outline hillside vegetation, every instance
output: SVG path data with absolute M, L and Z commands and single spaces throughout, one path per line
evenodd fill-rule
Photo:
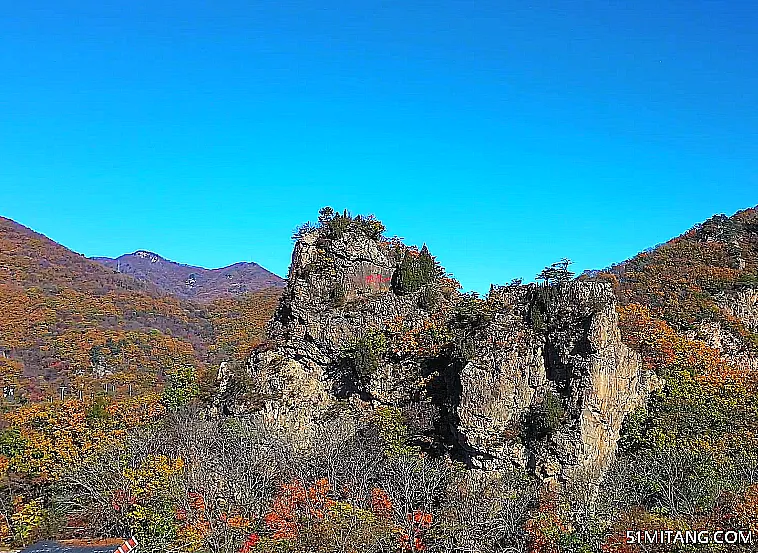
M 487 297 L 461 293 L 430 253 L 384 237 L 380 221 L 323 209 L 318 222 L 298 228 L 289 284 L 262 344 L 262 326 L 273 315 L 280 291 L 221 299 L 202 307 L 164 296 L 147 285 L 97 265 L 9 221 L 1 227 L 0 282 L 5 291 L 0 330 L 6 379 L 28 372 L 49 388 L 61 381 L 100 383 L 109 377 L 148 382 L 140 395 L 6 405 L 0 436 L 0 541 L 22 545 L 43 537 L 137 535 L 145 552 L 208 553 L 545 553 L 750 552 L 756 545 L 638 545 L 626 543 L 627 531 L 753 530 L 758 539 L 758 208 L 715 217 L 680 236 L 613 267 L 578 277 L 612 285 L 572 282 L 566 259 L 538 274 L 545 284 L 494 288 Z M 553 465 L 507 464 L 515 453 L 591 451 L 598 442 L 568 441 L 583 424 L 622 412 L 592 402 L 628 401 L 619 378 L 623 362 L 644 395 L 616 419 L 621 434 L 600 474 L 574 470 L 559 478 L 561 455 Z M 546 378 L 518 418 L 502 423 L 509 402 L 543 372 Z M 245 360 L 227 367 L 233 378 L 217 385 L 214 368 L 219 360 Z M 244 405 L 230 417 L 219 407 L 228 398 Z M 317 361 L 330 355 L 336 360 L 331 377 Z M 504 366 L 526 371 L 517 383 Z
M 676 238 L 639 254 L 631 259 L 600 272 L 596 276 L 612 282 L 621 302 L 627 304 L 637 303 L 649 307 L 655 315 L 665 320 L 678 330 L 690 330 L 705 321 L 722 321 L 750 341 L 758 343 L 745 324 L 729 314 L 724 308 L 723 299 L 732 292 L 758 287 L 758 207 L 737 212 L 732 216 L 717 215 Z
M 264 322 L 273 310 L 278 294 L 275 290 L 265 290 L 235 298 L 221 299 L 204 306 L 199 306 L 162 293 L 152 286 L 102 266 L 8 219 L 0 219 L 0 378 L 4 387 L 14 387 L 14 397 L 35 401 L 58 395 L 60 386 L 66 386 L 72 395 L 82 390 L 89 394 L 106 384 L 123 394 L 132 384 L 132 394 L 154 389 L 170 373 L 185 366 L 198 370 L 228 358 L 243 358 L 260 338 Z
M 619 322 L 623 339 L 641 354 L 644 366 L 655 371 L 662 381 L 661 387 L 653 392 L 646 405 L 626 419 L 617 461 L 604 479 L 609 501 L 601 502 L 580 532 L 588 544 L 597 539 L 600 530 L 611 527 L 621 536 L 625 529 L 712 529 L 740 527 L 756 529 L 758 488 L 758 378 L 756 322 L 749 309 L 758 292 L 758 208 L 741 211 L 730 217 L 718 215 L 673 239 L 606 270 L 582 276 L 611 282 L 619 299 Z M 638 551 L 617 538 L 614 551 Z M 671 545 L 654 550 L 686 551 Z

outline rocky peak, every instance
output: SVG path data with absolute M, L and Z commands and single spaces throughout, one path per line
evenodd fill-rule
M 580 472 L 599 474 L 612 460 L 624 417 L 643 402 L 651 388 L 656 385 L 655 378 L 642 370 L 639 356 L 622 344 L 616 311 L 616 299 L 609 284 L 574 281 L 550 286 L 531 285 L 506 287 L 493 291 L 488 299 L 492 312 L 488 321 L 473 335 L 464 364 L 458 376 L 461 395 L 457 408 L 457 432 L 475 467 L 496 468 L 513 463 L 531 468 L 547 478 L 568 478 Z
M 274 340 L 303 341 L 314 345 L 332 360 L 345 346 L 348 341 L 359 338 L 368 331 L 382 329 L 389 321 L 399 318 L 425 319 L 434 310 L 423 302 L 430 296 L 441 297 L 444 292 L 449 300 L 458 286 L 450 279 L 443 279 L 441 269 L 420 279 L 413 290 L 403 290 L 402 275 L 403 260 L 407 257 L 419 258 L 422 254 L 395 241 L 389 241 L 367 233 L 360 228 L 347 230 L 336 235 L 326 228 L 310 231 L 299 238 L 295 245 L 286 288 L 279 308 L 269 327 L 269 335 Z
M 147 260 L 151 263 L 158 263 L 164 259 L 154 253 L 144 250 L 138 250 L 131 255 Z
M 360 411 L 382 404 L 395 406 L 426 405 L 437 415 L 434 425 L 449 451 L 472 466 L 491 471 L 521 464 L 548 479 L 570 478 L 581 470 L 598 475 L 613 457 L 623 418 L 643 401 L 654 382 L 642 369 L 639 356 L 622 344 L 617 322 L 616 301 L 609 284 L 576 281 L 548 286 L 516 285 L 493 289 L 486 300 L 457 292 L 457 282 L 447 277 L 425 248 L 419 250 L 382 237 L 378 221 L 338 215 L 298 232 L 288 282 L 276 314 L 268 326 L 268 342 L 251 355 L 242 377 L 223 370 L 221 402 L 229 412 L 250 411 L 308 433 L 343 400 Z M 246 396 L 234 392 L 240 378 L 250 384 Z

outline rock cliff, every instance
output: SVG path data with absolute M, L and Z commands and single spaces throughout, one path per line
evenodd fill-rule
M 612 459 L 624 416 L 642 402 L 654 381 L 643 372 L 638 355 L 623 345 L 617 324 L 616 301 L 608 284 L 575 282 L 549 286 L 508 286 L 493 290 L 485 300 L 458 292 L 455 281 L 447 277 L 428 252 L 383 239 L 374 226 L 345 216 L 336 226 L 333 219 L 301 233 L 295 245 L 285 293 L 268 328 L 268 342 L 253 353 L 241 375 L 223 368 L 220 404 L 232 413 L 254 412 L 300 432 L 308 432 L 323 419 L 347 412 L 369 412 L 379 404 L 403 407 L 412 404 L 430 407 L 439 439 L 446 444 L 447 451 L 475 467 L 492 470 L 520 464 L 547 479 L 566 479 L 581 471 L 599 475 Z M 234 393 L 243 385 L 248 387 L 247 394 Z
M 400 405 L 423 394 L 425 372 L 421 359 L 409 354 L 416 351 L 415 341 L 409 349 L 402 341 L 416 338 L 435 324 L 439 325 L 454 304 L 458 292 L 453 280 L 444 277 L 440 268 L 416 279 L 411 289 L 403 290 L 401 271 L 404 266 L 414 268 L 412 261 L 428 254 L 367 233 L 362 224 L 354 224 L 336 234 L 325 228 L 305 233 L 295 243 L 287 284 L 278 309 L 267 327 L 268 342 L 252 354 L 247 364 L 246 375 L 254 389 L 254 402 L 247 397 L 245 403 L 229 404 L 229 398 L 241 396 L 233 393 L 235 385 L 228 371 L 224 369 L 221 398 L 227 410 L 236 413 L 257 409 L 273 420 L 304 430 L 345 403 L 361 407 L 380 404 Z
M 467 359 L 459 374 L 461 396 L 457 408 L 457 432 L 474 465 L 484 468 L 498 468 L 514 462 L 530 468 L 546 478 L 568 478 L 579 472 L 599 474 L 612 460 L 624 416 L 643 402 L 656 381 L 652 375 L 642 371 L 640 357 L 622 343 L 617 323 L 616 301 L 609 286 L 600 283 L 573 282 L 551 286 L 533 285 L 501 288 L 490 293 L 488 301 L 493 310 L 489 321 L 474 334 Z

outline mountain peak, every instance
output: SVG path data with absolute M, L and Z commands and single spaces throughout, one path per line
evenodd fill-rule
M 148 250 L 138 250 L 132 253 L 122 255 L 116 258 L 98 257 L 92 259 L 118 272 L 130 275 L 141 281 L 149 283 L 163 291 L 183 299 L 206 302 L 223 297 L 233 297 L 267 288 L 280 288 L 284 286 L 284 280 L 256 263 L 248 262 L 240 262 L 221 268 L 211 269 L 174 262 Z
M 126 257 L 130 255 L 138 257 L 144 259 L 148 260 L 152 263 L 156 263 L 165 260 L 162 257 L 152 252 L 145 250 L 139 250 L 131 254 L 123 255 L 116 259 L 120 259 Z

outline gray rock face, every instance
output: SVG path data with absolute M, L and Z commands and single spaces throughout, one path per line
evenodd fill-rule
M 758 289 L 750 288 L 722 295 L 717 301 L 720 306 L 742 322 L 748 330 L 754 333 L 758 333 Z
M 718 349 L 724 360 L 737 367 L 742 367 L 747 371 L 753 371 L 758 370 L 758 359 L 748 341 L 731 327 L 718 321 L 703 321 L 694 330 L 687 333 L 688 338 L 701 340 L 711 347 Z M 740 321 L 749 332 L 758 334 L 758 290 L 751 288 L 742 290 L 725 292 L 716 297 L 716 302 L 723 312 L 734 319 Z
M 324 241 L 319 232 L 311 232 L 296 242 L 288 278 L 288 284 L 279 309 L 268 329 L 271 339 L 313 344 L 318 352 L 315 361 L 322 363 L 334 360 L 349 341 L 363 335 L 367 330 L 380 328 L 394 317 L 421 314 L 415 296 L 398 296 L 391 291 L 391 282 L 399 261 L 389 247 L 376 240 L 370 239 L 357 233 L 346 233 L 341 239 Z
M 398 295 L 391 286 L 403 254 L 392 244 L 350 230 L 338 239 L 327 239 L 322 232 L 314 231 L 300 238 L 295 245 L 286 288 L 274 317 L 267 326 L 268 346 L 253 353 L 247 364 L 247 372 L 256 390 L 254 406 L 261 414 L 281 424 L 305 431 L 346 404 L 365 409 L 376 403 L 401 404 L 419 387 L 419 367 L 408 370 L 413 361 L 397 356 L 385 356 L 375 372 L 366 382 L 358 383 L 344 363 L 345 350 L 367 334 L 385 332 L 396 320 L 411 328 L 423 326 L 434 314 L 427 308 L 421 307 L 421 292 Z M 225 410 L 236 413 L 250 411 L 251 405 L 227 405 Z M 452 306 L 452 301 L 441 296 L 436 311 Z M 222 376 L 222 387 L 226 390 L 234 385 Z M 440 287 L 437 283 L 430 283 L 436 292 Z M 452 297 L 456 292 L 450 288 L 447 296 Z
M 351 231 L 336 239 L 326 239 L 322 230 L 303 235 L 295 245 L 287 286 L 275 316 L 268 326 L 268 344 L 254 352 L 244 369 L 252 391 L 242 404 L 225 405 L 230 413 L 253 412 L 301 432 L 309 432 L 324 419 L 346 410 L 368 410 L 378 404 L 434 403 L 441 408 L 437 428 L 448 428 L 453 450 L 472 466 L 492 471 L 515 465 L 526 466 L 547 479 L 568 479 L 581 470 L 598 475 L 612 460 L 624 416 L 643 402 L 655 381 L 642 371 L 639 356 L 621 343 L 612 289 L 606 284 L 579 282 L 548 287 L 512 286 L 493 291 L 485 302 L 473 301 L 483 315 L 461 320 L 459 311 L 465 300 L 445 278 L 437 278 L 415 293 L 397 294 L 394 285 L 404 251 L 392 244 Z M 357 341 L 379 333 L 386 342 L 375 371 L 360 382 L 344 366 L 345 350 Z M 424 331 L 447 343 L 442 347 L 423 348 Z M 222 397 L 236 387 L 225 368 L 222 378 Z M 436 297 L 432 307 L 424 297 Z
M 485 468 L 498 468 L 513 463 L 529 466 L 547 478 L 568 478 L 580 471 L 599 474 L 612 460 L 624 417 L 644 401 L 655 381 L 653 376 L 642 372 L 640 357 L 622 343 L 617 323 L 616 301 L 609 286 L 599 283 L 574 282 L 550 287 L 524 286 L 502 289 L 490 295 L 490 303 L 498 306 L 491 321 L 477 333 L 472 354 L 460 373 L 461 398 L 457 409 L 459 434 L 475 465 Z

